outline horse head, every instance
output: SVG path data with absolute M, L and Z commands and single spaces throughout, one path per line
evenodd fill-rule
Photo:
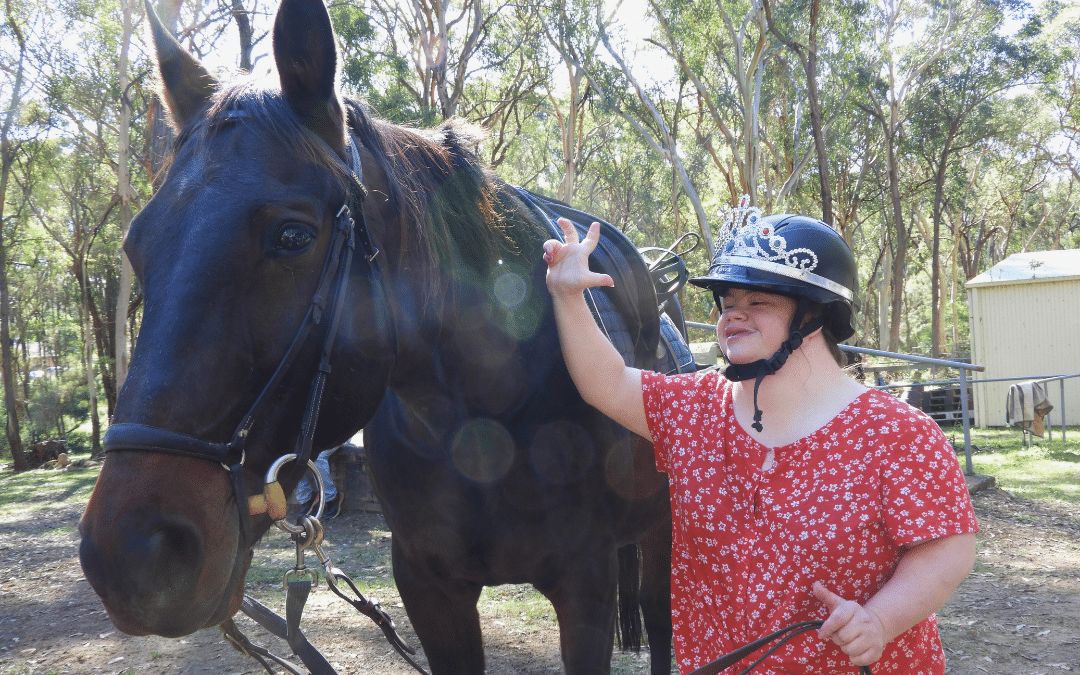
M 337 54 L 331 23 L 321 0 L 283 0 L 274 25 L 274 53 L 281 89 L 262 90 L 249 81 L 224 87 L 163 28 L 147 2 L 160 72 L 161 91 L 178 134 L 172 162 L 158 191 L 133 222 L 123 246 L 145 295 L 144 313 L 136 349 L 105 440 L 106 461 L 80 524 L 82 567 L 115 625 L 126 633 L 178 636 L 220 623 L 239 609 L 253 542 L 273 524 L 269 515 L 250 515 L 246 496 L 261 493 L 267 468 L 281 456 L 338 445 L 364 425 L 383 397 L 394 355 L 394 336 L 369 225 L 387 219 L 387 199 L 367 198 L 358 177 L 369 169 L 368 189 L 383 196 L 381 172 L 372 154 L 352 140 L 337 88 Z M 304 471 L 296 461 L 283 469 L 281 483 L 288 492 Z

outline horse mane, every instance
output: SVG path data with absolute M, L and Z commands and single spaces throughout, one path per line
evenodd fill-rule
M 545 235 L 507 185 L 485 166 L 471 150 L 483 137 L 481 129 L 454 118 L 430 130 L 421 130 L 392 123 L 376 116 L 360 101 L 349 99 L 345 101 L 350 127 L 360 140 L 382 163 L 393 193 L 389 197 L 399 218 L 398 239 L 394 244 L 421 273 L 443 271 L 462 265 L 485 274 L 507 257 L 519 257 L 537 249 Z M 429 280 L 435 290 L 440 281 L 436 273 Z

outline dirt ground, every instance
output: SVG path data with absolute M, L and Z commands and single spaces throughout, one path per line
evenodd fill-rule
M 978 493 L 974 499 L 982 530 L 977 567 L 938 616 L 950 674 L 1033 675 L 1080 671 L 1080 508 L 1072 505 L 1019 499 L 995 488 Z M 183 639 L 135 638 L 116 632 L 81 574 L 73 530 L 82 510 L 67 506 L 41 512 L 35 517 L 0 518 L 0 675 L 119 674 L 154 673 L 168 674 L 258 675 L 262 668 L 225 644 L 216 630 L 205 630 Z M 373 624 L 322 588 L 311 595 L 303 627 L 308 636 L 340 673 L 405 675 L 413 671 L 388 647 Z M 485 605 L 483 615 L 489 675 L 561 673 L 557 630 L 551 617 L 527 616 Z M 378 514 L 347 513 L 326 525 L 327 541 L 353 541 L 355 546 L 386 549 L 387 537 L 371 534 L 384 527 Z M 389 589 L 378 598 L 394 618 L 407 642 L 419 646 L 396 596 Z M 648 673 L 647 656 L 616 656 L 616 673 Z M 288 649 L 283 643 L 256 630 L 246 618 L 237 622 L 257 642 L 280 654 Z M 373 563 L 358 575 L 387 575 L 386 565 Z M 338 560 L 339 566 L 360 579 L 347 560 Z M 251 594 L 263 601 L 258 584 Z M 363 560 L 386 560 L 366 555 Z

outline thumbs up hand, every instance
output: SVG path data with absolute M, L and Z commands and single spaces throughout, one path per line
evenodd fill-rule
M 829 616 L 817 633 L 822 640 L 830 640 L 846 654 L 854 665 L 869 666 L 881 658 L 886 643 L 884 627 L 878 617 L 871 611 L 854 601 L 845 599 L 829 590 L 820 582 L 814 582 L 812 589 L 815 597 L 825 605 L 829 612 Z

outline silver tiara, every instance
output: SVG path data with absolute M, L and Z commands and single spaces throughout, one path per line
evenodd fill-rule
M 760 223 L 763 211 L 759 207 L 750 205 L 750 195 L 744 195 L 737 207 L 733 208 L 717 237 L 712 259 L 717 262 L 722 261 L 722 253 L 727 250 L 723 258 L 736 257 L 756 259 L 757 261 L 783 265 L 802 272 L 811 272 L 818 266 L 818 258 L 815 252 L 807 248 L 788 249 L 785 238 L 777 234 L 771 224 Z

